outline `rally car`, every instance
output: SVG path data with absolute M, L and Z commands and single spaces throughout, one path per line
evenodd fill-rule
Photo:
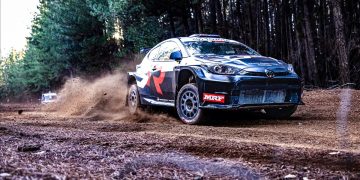
M 128 72 L 128 86 L 127 103 L 130 113 L 137 113 L 139 109 L 145 106 L 164 106 L 175 107 L 180 118 L 185 124 L 199 124 L 206 120 L 206 112 L 211 109 L 232 110 L 248 109 L 262 111 L 270 118 L 288 118 L 296 111 L 298 105 L 303 104 L 301 99 L 302 91 L 302 80 L 295 72 L 293 66 L 277 59 L 262 56 L 254 50 L 239 42 L 222 38 L 218 35 L 196 34 L 189 37 L 172 38 L 158 44 L 148 52 L 141 63 L 136 66 L 136 72 Z

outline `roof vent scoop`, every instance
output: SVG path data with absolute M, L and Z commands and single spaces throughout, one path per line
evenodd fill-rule
M 216 34 L 194 34 L 188 37 L 194 37 L 209 38 L 221 38 L 221 36 Z

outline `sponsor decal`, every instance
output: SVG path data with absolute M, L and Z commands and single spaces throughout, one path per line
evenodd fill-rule
M 224 103 L 225 103 L 225 95 L 214 94 L 204 93 L 203 96 L 203 101 L 206 102 Z
M 162 89 L 161 89 L 160 85 L 164 82 L 165 76 L 165 72 L 163 72 L 161 67 L 159 67 L 156 69 L 160 71 L 160 75 L 157 77 L 152 75 L 152 73 L 150 72 L 147 73 L 148 77 L 148 80 L 146 86 L 150 87 L 151 81 L 152 79 L 157 93 L 161 95 L 163 95 Z

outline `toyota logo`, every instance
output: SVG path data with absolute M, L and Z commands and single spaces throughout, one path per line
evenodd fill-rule
M 275 77 L 275 73 L 273 71 L 266 69 L 265 72 L 266 76 L 270 78 L 271 78 Z

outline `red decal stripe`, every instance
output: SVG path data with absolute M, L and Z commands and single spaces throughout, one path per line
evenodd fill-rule
M 153 76 L 151 72 L 149 72 L 147 73 L 148 79 L 146 86 L 150 87 L 151 81 L 151 79 L 153 79 L 154 85 L 157 93 L 161 95 L 163 95 L 162 89 L 161 89 L 160 85 L 164 82 L 165 76 L 165 72 L 162 71 L 160 66 L 156 69 L 160 71 L 160 73 L 159 77 Z
M 163 94 L 162 90 L 160 86 L 163 82 L 165 78 L 165 72 L 162 72 L 161 70 L 160 75 L 161 76 L 157 77 L 153 76 L 154 82 L 155 87 L 158 94 L 163 95 Z

